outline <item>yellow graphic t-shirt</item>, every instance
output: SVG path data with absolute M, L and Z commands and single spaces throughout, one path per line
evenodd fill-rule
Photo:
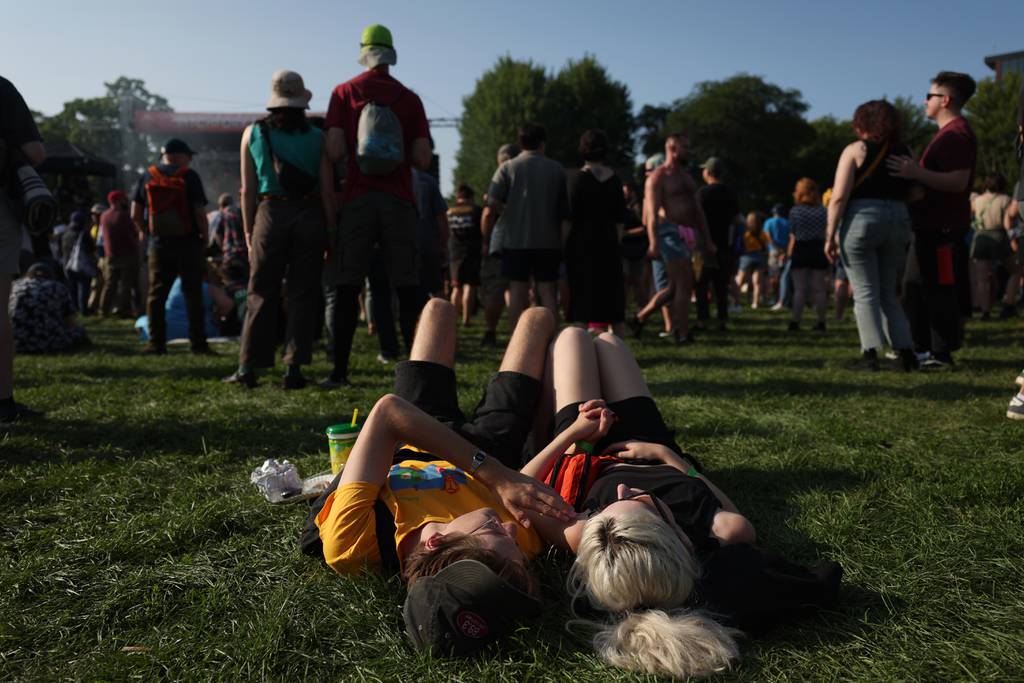
M 462 470 L 443 460 L 429 461 L 407 460 L 391 466 L 385 486 L 363 482 L 354 482 L 340 486 L 327 499 L 316 520 L 320 533 L 325 560 L 336 572 L 346 574 L 357 573 L 363 565 L 380 566 L 380 557 L 375 530 L 374 504 L 379 496 L 394 516 L 396 529 L 394 543 L 400 550 L 402 539 L 428 522 L 448 523 L 460 515 L 485 507 L 492 507 L 504 521 L 516 521 L 505 509 L 496 495 L 487 487 Z M 528 561 L 543 549 L 543 543 L 535 531 L 517 524 L 517 542 Z M 404 562 L 404 557 L 399 549 L 399 559 Z

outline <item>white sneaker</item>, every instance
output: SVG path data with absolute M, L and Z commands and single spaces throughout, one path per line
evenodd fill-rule
M 885 353 L 884 357 L 889 360 L 895 360 L 899 359 L 899 354 L 891 349 Z
M 1007 418 L 1015 420 L 1024 420 L 1024 394 L 1018 392 L 1010 401 L 1006 414 Z
M 662 331 L 658 333 L 658 338 L 666 338 L 674 336 L 672 331 L 668 331 L 662 330 Z
M 781 311 L 784 307 L 784 303 L 782 302 L 778 302 L 772 306 L 769 310 L 775 312 Z

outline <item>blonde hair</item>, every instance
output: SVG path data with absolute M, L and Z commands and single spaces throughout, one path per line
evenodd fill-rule
M 700 676 L 723 670 L 740 657 L 734 636 L 740 633 L 724 627 L 700 612 L 681 609 L 692 592 L 697 574 L 697 564 L 691 552 L 664 521 L 650 513 L 635 511 L 614 517 L 604 512 L 589 520 L 583 531 L 576 560 L 570 571 L 567 588 L 574 599 L 585 594 L 593 606 L 615 613 L 626 613 L 621 621 L 610 623 L 582 622 L 594 629 L 593 646 L 603 660 L 618 667 L 677 677 Z

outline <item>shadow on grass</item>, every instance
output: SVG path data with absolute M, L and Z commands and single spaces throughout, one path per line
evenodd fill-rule
M 753 381 L 725 382 L 694 378 L 649 383 L 649 388 L 654 396 L 707 396 L 740 400 L 749 399 L 751 395 L 764 394 L 799 396 L 834 396 L 844 398 L 852 396 L 868 398 L 879 397 L 932 400 L 955 402 L 961 401 L 967 396 L 996 399 L 1005 397 L 1008 391 L 1004 388 L 968 385 L 963 382 L 937 381 L 911 386 L 889 386 L 877 384 L 862 384 L 850 382 L 820 382 L 791 379 L 766 379 Z M 864 377 L 879 377 L 876 373 L 860 373 Z

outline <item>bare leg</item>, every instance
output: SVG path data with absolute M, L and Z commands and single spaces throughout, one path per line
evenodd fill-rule
M 843 319 L 843 315 L 848 301 L 849 291 L 848 282 L 837 279 L 834 286 L 835 310 L 835 319 L 838 321 Z
M 451 292 L 450 301 L 456 309 L 456 314 L 459 314 L 461 311 L 460 307 L 461 307 L 462 302 L 460 287 L 454 284 L 451 288 Z
M 549 310 L 552 314 L 556 323 L 559 319 L 559 314 L 557 302 L 557 288 L 561 285 L 557 282 L 535 282 L 535 288 L 540 305 Z
M 553 370 L 552 378 L 555 412 L 573 403 L 583 402 L 602 396 L 602 389 L 598 372 L 597 351 L 590 335 L 583 329 L 571 327 L 563 330 L 558 336 L 552 346 Z
M 754 270 L 752 275 L 753 285 L 753 293 L 752 308 L 759 308 L 762 299 L 761 294 L 762 282 L 765 276 L 764 270 L 760 268 Z
M 515 329 L 519 318 L 529 305 L 529 281 L 511 281 L 509 285 L 509 299 L 508 312 L 509 324 L 512 329 Z
M 450 368 L 454 368 L 456 344 L 456 309 L 448 302 L 438 298 L 431 298 L 422 309 L 410 354 L 410 361 L 428 361 L 440 364 Z
M 638 396 L 647 396 L 651 395 L 635 356 L 623 340 L 611 334 L 606 333 L 601 335 L 594 341 L 599 369 L 600 381 L 604 399 L 611 403 Z
M 551 338 L 555 331 L 555 317 L 545 308 L 536 307 L 524 311 L 515 328 L 501 363 L 500 371 L 524 374 L 539 380 L 543 377 L 545 366 L 545 352 Z M 454 329 L 454 316 L 452 325 Z
M 13 355 L 14 351 L 12 322 L 9 316 L 8 305 L 11 289 L 11 278 L 9 274 L 2 274 L 0 278 L 0 399 L 5 399 L 13 396 Z
M 476 291 L 476 287 L 469 285 L 461 285 L 462 295 L 462 319 L 463 325 L 468 325 L 472 311 L 472 305 L 475 299 Z M 458 289 L 453 293 L 453 297 L 458 296 Z
M 689 332 L 689 316 L 690 302 L 693 286 L 693 277 L 692 262 L 687 258 L 669 260 L 668 267 L 670 287 L 673 291 L 672 308 L 673 325 L 677 338 L 685 338 Z
M 673 330 L 671 308 L 667 305 L 663 305 L 661 308 L 663 319 L 663 323 L 664 331 L 670 334 Z M 670 292 L 672 290 L 665 290 Z

